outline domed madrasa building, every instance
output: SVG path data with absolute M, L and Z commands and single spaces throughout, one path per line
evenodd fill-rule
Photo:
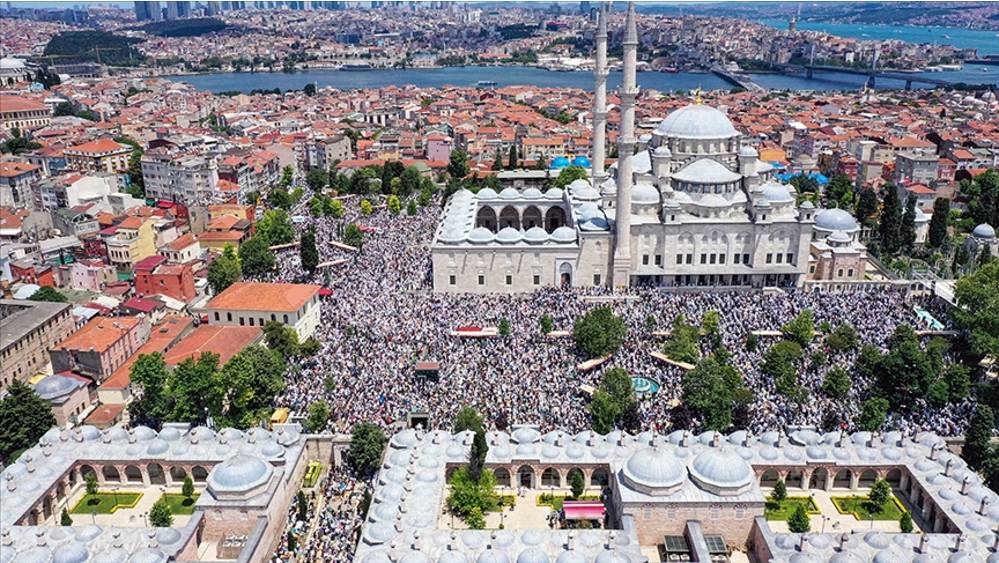
M 563 189 L 506 188 L 501 191 L 459 192 L 447 203 L 432 246 L 433 275 L 435 292 L 511 293 L 535 290 L 541 286 L 788 287 L 801 285 L 807 279 L 862 279 L 866 252 L 854 232 L 846 242 L 840 233 L 815 233 L 814 224 L 819 211 L 809 202 L 798 203 L 795 189 L 774 179 L 777 169 L 764 161 L 723 111 L 696 100 L 666 116 L 650 135 L 635 136 L 635 77 L 637 32 L 631 20 L 624 35 L 624 74 L 621 91 L 621 129 L 618 136 L 618 153 L 634 155 L 617 161 L 605 171 L 606 84 L 604 25 L 598 33 L 592 158 L 573 160 L 588 165 L 589 178 L 574 181 Z M 558 157 L 552 163 L 564 167 L 570 159 Z

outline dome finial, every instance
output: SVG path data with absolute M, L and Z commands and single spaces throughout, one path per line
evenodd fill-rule
M 694 101 L 695 105 L 700 105 L 703 103 L 702 96 L 702 89 L 700 85 L 699 85 L 697 89 L 695 90 L 694 95 Z

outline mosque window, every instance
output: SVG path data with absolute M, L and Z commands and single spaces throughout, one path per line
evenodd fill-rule
M 855 271 L 851 268 L 849 268 L 847 273 L 848 277 L 853 277 L 853 272 Z
M 748 253 L 744 253 L 743 256 L 743 263 L 747 265 L 751 264 L 750 263 L 749 255 Z
M 779 264 L 783 263 L 783 254 L 779 253 L 777 253 L 776 256 L 776 263 Z
M 676 257 L 676 264 L 679 265 L 683 263 L 683 255 L 681 254 L 677 254 Z
M 707 263 L 707 254 L 705 253 L 701 253 L 700 256 L 700 264 L 702 264 L 702 265 Z
M 506 275 L 505 278 L 505 282 L 508 286 L 512 285 L 512 276 L 510 275 Z
M 642 257 L 642 264 L 644 265 L 648 265 L 649 263 L 649 256 L 648 254 L 644 254 Z
M 786 262 L 789 264 L 793 264 L 794 262 L 794 254 L 792 253 L 787 253 Z
M 485 285 L 485 276 L 483 275 L 479 275 L 478 278 L 478 285 L 483 286 L 481 285 Z
M 657 266 L 661 266 L 662 264 L 662 255 L 658 254 L 656 255 L 655 256 L 655 265 Z
M 715 253 L 711 253 L 709 262 L 713 265 L 716 264 L 716 260 L 717 260 L 716 256 L 717 256 Z
M 838 277 L 843 277 L 843 269 L 838 269 L 837 276 Z
M 738 253 L 734 255 L 734 264 L 740 264 L 741 260 L 741 254 L 738 254 Z
M 593 285 L 598 287 L 601 283 L 601 275 L 599 274 L 594 274 L 593 277 Z
M 726 260 L 726 255 L 723 253 L 722 253 L 718 255 L 719 257 L 719 264 L 725 264 Z
M 540 285 L 540 276 L 538 275 L 534 275 L 533 278 L 533 284 L 536 285 Z
M 766 262 L 767 264 L 771 264 L 773 261 L 773 257 L 772 253 L 767 253 L 766 256 Z
M 449 284 L 453 286 L 454 285 L 456 285 L 456 276 L 454 275 L 450 275 L 449 278 Z
M 690 265 L 691 263 L 692 265 L 693 256 L 693 255 L 694 254 L 690 253 L 686 255 L 686 264 Z

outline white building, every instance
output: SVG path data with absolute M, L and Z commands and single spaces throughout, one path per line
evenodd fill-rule
M 238 282 L 233 284 L 209 301 L 204 310 L 210 325 L 263 326 L 270 321 L 278 321 L 294 329 L 300 341 L 306 340 L 314 334 L 319 322 L 319 294 L 320 286 L 307 284 Z
M 148 197 L 191 203 L 211 201 L 216 194 L 219 180 L 217 160 L 212 157 L 188 154 L 178 155 L 152 150 L 143 155 L 141 162 L 145 192 Z

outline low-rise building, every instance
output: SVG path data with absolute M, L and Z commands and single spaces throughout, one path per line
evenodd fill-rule
M 311 284 L 236 282 L 212 299 L 204 308 L 210 325 L 264 326 L 268 321 L 277 321 L 295 329 L 301 342 L 314 335 L 319 319 L 319 294 L 320 286 Z
M 353 158 L 350 138 L 344 135 L 336 135 L 338 136 L 310 140 L 303 143 L 302 152 L 304 168 L 309 169 L 330 170 L 336 162 Z
M 101 403 L 107 405 L 123 405 L 132 399 L 130 374 L 131 367 L 142 354 L 165 353 L 175 346 L 186 335 L 194 328 L 194 320 L 191 316 L 169 314 L 151 327 L 149 339 L 105 380 L 98 386 L 98 396 Z
M 50 355 L 54 372 L 70 371 L 90 378 L 99 383 L 108 378 L 122 365 L 150 338 L 150 323 L 148 318 L 143 316 L 127 317 L 95 317 L 77 331 L 51 348 Z
M 192 267 L 188 264 L 168 263 L 165 257 L 158 255 L 154 255 L 141 260 L 134 265 L 134 279 L 136 296 L 148 296 L 163 295 L 187 304 L 197 296 Z
M 50 125 L 52 111 L 49 106 L 41 102 L 19 96 L 1 95 L 0 100 L 0 126 L 9 130 L 16 128 L 26 131 Z
M 80 421 L 93 404 L 89 388 L 89 380 L 71 373 L 48 375 L 32 386 L 35 392 L 43 399 L 49 401 L 52 406 L 52 411 L 59 426 L 74 425 Z
M 38 183 L 35 188 L 35 197 L 38 204 L 42 209 L 73 208 L 80 205 L 106 203 L 111 195 L 118 192 L 117 180 L 114 175 L 105 173 L 89 174 L 69 173 L 69 174 L 47 178 Z
M 187 233 L 160 247 L 159 254 L 171 262 L 178 263 L 188 263 L 201 258 L 202 254 L 202 248 L 196 236 L 190 233 Z
M 127 218 L 116 226 L 100 232 L 104 235 L 108 251 L 108 257 L 111 263 L 122 270 L 131 270 L 136 262 L 156 254 L 155 238 L 156 234 L 155 229 L 156 218 L 150 217 L 143 218 L 135 216 Z
M 114 268 L 101 260 L 93 259 L 81 259 L 61 268 L 68 270 L 69 288 L 96 293 L 102 292 L 107 285 L 117 280 Z
M 4 389 L 15 380 L 25 381 L 44 370 L 49 360 L 48 349 L 56 343 L 64 340 L 72 334 L 75 327 L 70 305 L 63 303 L 0 299 L 0 366 L 0 390 Z
M 939 159 L 935 154 L 912 151 L 904 151 L 896 154 L 893 180 L 896 184 L 913 183 L 931 185 L 937 180 L 938 176 Z
M 74 170 L 81 172 L 105 172 L 115 174 L 120 174 L 127 171 L 132 150 L 130 146 L 119 143 L 110 138 L 102 138 L 65 149 L 64 153 L 69 167 Z
M 0 162 L 0 206 L 16 208 L 34 208 L 34 199 L 32 189 L 32 184 L 40 179 L 41 174 L 39 166 L 21 162 Z

